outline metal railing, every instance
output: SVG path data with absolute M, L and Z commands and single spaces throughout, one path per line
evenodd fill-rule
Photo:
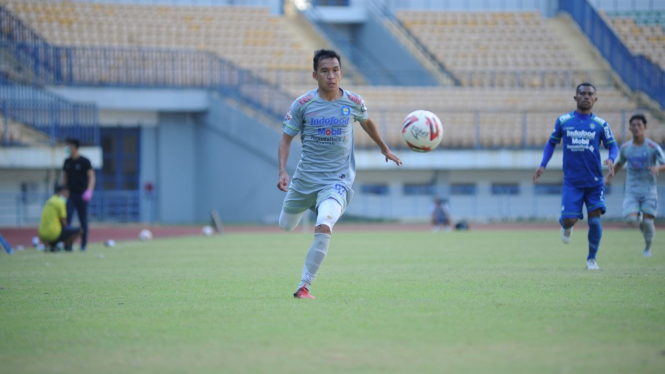
M 49 51 L 49 43 L 43 38 L 28 26 L 19 18 L 10 11 L 4 7 L 0 6 L 0 40 L 3 44 L 7 43 L 13 47 L 11 53 L 14 57 L 17 63 L 21 65 L 31 65 L 33 70 L 40 72 L 42 75 L 46 75 L 54 68 L 48 64 L 53 60 L 41 59 L 34 55 L 34 52 Z M 24 47 L 27 45 L 37 45 L 43 47 L 37 50 Z M 0 66 L 0 72 L 4 72 L 5 66 Z M 5 52 L 4 47 L 2 52 Z
M 175 88 L 205 88 L 219 92 L 223 95 L 237 100 L 274 118 L 281 120 L 293 100 L 276 86 L 248 71 L 242 69 L 210 52 L 149 48 L 75 47 L 56 47 L 39 44 L 20 43 L 20 48 L 13 43 L 1 43 L 0 50 L 7 49 L 12 52 L 18 49 L 31 51 L 33 59 L 26 64 L 27 68 L 34 73 L 35 80 L 48 85 L 128 87 Z M 40 66 L 53 66 L 54 70 L 44 71 Z M 45 64 L 42 59 L 50 60 Z
M 2 116 L 2 135 L 0 141 L 2 145 L 33 143 L 45 143 L 52 145 L 69 137 L 77 138 L 84 144 L 100 144 L 100 137 L 97 108 L 94 104 L 70 102 L 60 96 L 46 91 L 37 87 L 12 84 L 0 84 L 0 109 Z M 12 124 L 12 131 L 10 131 L 10 120 Z
M 556 120 L 564 112 L 544 109 L 480 109 L 472 109 L 473 103 L 465 102 L 454 103 L 458 108 L 445 107 L 430 103 L 423 103 L 423 108 L 437 114 L 443 125 L 444 135 L 439 149 L 511 149 L 515 150 L 530 149 L 542 150 L 549 138 Z M 397 107 L 389 109 L 371 109 L 371 103 L 368 103 L 370 116 L 374 121 L 381 136 L 392 149 L 402 151 L 407 149 L 400 135 L 401 126 L 405 117 L 413 108 Z M 640 109 L 600 108 L 596 113 L 608 122 L 619 145 L 632 138 L 627 123 L 632 114 L 642 112 Z M 665 147 L 665 126 L 656 118 L 650 117 L 646 136 Z M 363 130 L 359 130 L 354 133 L 356 149 L 372 149 L 377 146 Z M 469 105 L 465 110 L 463 105 Z
M 626 1 L 608 0 L 590 0 L 591 5 L 599 9 L 610 10 L 646 10 L 650 11 L 655 10 L 665 10 L 665 3 L 659 0 Z
M 88 218 L 90 222 L 116 222 L 120 223 L 143 222 L 155 222 L 156 204 L 156 196 L 148 197 L 138 191 L 96 191 L 88 206 Z M 52 194 L 35 192 L 9 193 L 0 193 L 0 227 L 5 226 L 34 226 L 39 224 L 43 207 Z M 78 218 L 76 217 L 72 224 L 78 227 Z
M 458 0 L 383 0 L 388 8 L 394 11 L 400 9 L 450 11 L 523 11 L 540 10 L 545 14 L 550 5 L 550 0 L 531 0 L 509 1 L 504 0 L 496 1 L 480 1 Z
M 612 77 L 612 72 L 607 70 L 603 71 L 579 70 L 559 70 L 531 69 L 517 70 L 513 69 L 507 70 L 500 70 L 460 70 L 455 72 L 462 86 L 471 87 L 541 88 L 574 88 L 579 84 L 585 82 L 591 82 L 597 87 L 614 87 L 614 83 Z
M 267 7 L 275 4 L 276 0 L 66 0 L 70 2 L 95 3 L 127 4 L 163 5 L 172 5 L 195 6 L 244 6 Z M 54 2 L 63 2 L 63 0 L 43 0 L 41 1 Z
M 647 59 L 643 56 L 636 56 L 632 54 L 610 27 L 587 0 L 559 0 L 560 9 L 569 13 L 579 26 L 626 84 L 633 90 L 638 90 L 643 92 L 659 103 L 661 107 L 665 108 L 665 71 L 661 68 Z

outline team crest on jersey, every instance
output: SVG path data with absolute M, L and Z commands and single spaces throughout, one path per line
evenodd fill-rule
M 350 113 L 350 108 L 347 106 L 343 106 L 341 109 L 341 114 L 345 116 L 348 116 Z
M 591 130 L 592 129 L 596 128 L 595 127 L 595 126 L 592 122 L 590 125 Z

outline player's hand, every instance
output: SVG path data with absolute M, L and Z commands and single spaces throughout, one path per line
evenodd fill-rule
M 395 162 L 398 166 L 402 165 L 402 161 L 388 149 L 384 150 L 386 151 L 382 151 L 382 153 L 386 158 L 386 162 L 390 161 L 388 160 Z
M 544 173 L 545 169 L 545 168 L 541 166 L 535 172 L 533 178 L 533 183 L 536 184 L 541 175 Z
M 604 180 L 604 184 L 607 186 L 611 185 L 610 184 L 611 175 L 610 177 L 609 175 L 605 177 Z
M 659 173 L 659 166 L 654 166 L 650 168 L 650 172 L 653 176 L 658 177 Z
M 289 175 L 285 172 L 281 172 L 279 176 L 279 180 L 277 184 L 278 189 L 282 191 L 287 192 L 288 190 L 289 179 Z
M 604 164 L 607 165 L 607 166 L 609 170 L 609 176 L 612 177 L 614 176 L 614 165 L 612 160 L 608 159 L 606 160 L 605 160 Z

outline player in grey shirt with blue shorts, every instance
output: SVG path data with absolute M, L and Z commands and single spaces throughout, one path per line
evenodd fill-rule
M 353 146 L 354 142 L 353 121 L 357 121 L 379 147 L 386 160 L 401 165 L 401 160 L 393 154 L 381 138 L 374 122 L 369 118 L 365 104 L 360 96 L 339 88 L 342 72 L 340 56 L 333 50 L 316 50 L 313 60 L 314 69 L 313 77 L 318 83 L 318 88 L 307 93 L 295 100 L 287 114 L 282 126 L 283 134 L 278 147 L 279 169 L 279 180 L 276 186 L 281 190 L 287 192 L 279 219 L 280 228 L 291 232 L 297 225 L 308 208 L 318 213 L 313 243 L 307 253 L 300 283 L 293 297 L 300 298 L 315 298 L 309 294 L 309 289 L 327 253 L 333 226 L 345 210 L 353 195 L 352 187 L 356 172 Z M 291 141 L 300 132 L 302 143 L 302 155 L 290 184 L 286 168 Z
M 645 131 L 647 127 L 647 120 L 643 115 L 637 114 L 632 116 L 629 122 L 629 129 L 633 136 L 632 140 L 623 144 L 620 150 L 615 166 L 615 175 L 625 164 L 627 168 L 627 173 L 625 185 L 625 197 L 623 207 L 623 215 L 630 224 L 638 223 L 640 211 L 643 216 L 640 228 L 645 240 L 645 247 L 643 253 L 644 257 L 651 257 L 651 247 L 655 234 L 654 218 L 657 214 L 658 204 L 657 177 L 659 173 L 665 169 L 665 157 L 661 148 L 657 143 L 645 137 Z M 607 185 L 612 177 L 609 175 L 604 178 Z

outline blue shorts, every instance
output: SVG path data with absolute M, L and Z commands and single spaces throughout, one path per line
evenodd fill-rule
M 562 194 L 561 218 L 574 218 L 583 219 L 583 204 L 586 205 L 587 210 L 587 214 L 597 209 L 602 209 L 603 215 L 606 211 L 604 195 L 604 186 L 603 184 L 593 187 L 580 188 L 574 187 L 564 183 Z

